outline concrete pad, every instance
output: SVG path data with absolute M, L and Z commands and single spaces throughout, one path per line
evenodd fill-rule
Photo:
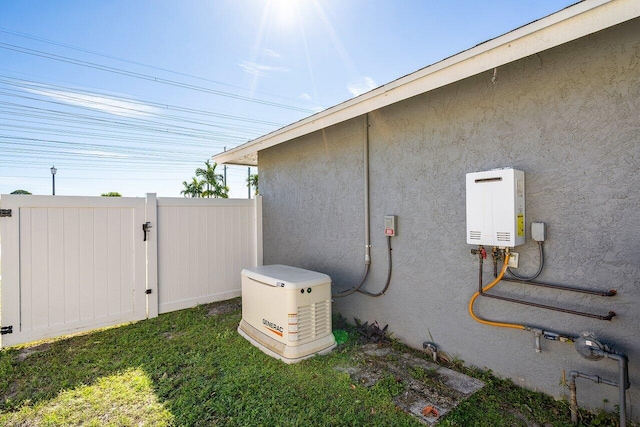
M 362 346 L 360 354 L 354 358 L 354 366 L 342 367 L 335 369 L 349 374 L 354 384 L 370 388 L 387 375 L 392 375 L 404 384 L 405 389 L 402 393 L 394 398 L 394 402 L 401 409 L 417 418 L 421 422 L 428 425 L 434 425 L 439 419 L 447 414 L 463 400 L 479 390 L 485 385 L 482 381 L 408 353 L 400 352 L 389 347 L 378 344 L 368 344 Z M 435 410 L 424 411 L 430 407 Z

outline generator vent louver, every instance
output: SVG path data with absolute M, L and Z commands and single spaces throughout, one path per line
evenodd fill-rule
M 298 307 L 298 341 L 301 343 L 307 342 L 312 340 L 319 336 L 323 336 L 331 332 L 331 313 L 330 300 L 326 300 L 306 306 Z

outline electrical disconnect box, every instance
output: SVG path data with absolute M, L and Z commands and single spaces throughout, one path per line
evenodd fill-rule
M 514 247 L 525 243 L 525 181 L 524 172 L 510 168 L 503 168 L 466 174 L 466 205 L 467 227 L 467 244 L 505 247 Z
M 393 237 L 396 236 L 397 232 L 396 233 L 397 216 L 395 215 L 388 215 L 384 217 L 384 220 L 385 236 Z

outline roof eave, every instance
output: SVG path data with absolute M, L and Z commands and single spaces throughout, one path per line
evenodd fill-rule
M 370 112 L 417 95 L 422 94 L 455 82 L 588 35 L 640 16 L 640 2 L 636 0 L 586 0 L 495 38 L 361 95 L 227 151 L 214 156 L 214 160 L 220 164 L 235 164 L 257 166 L 257 152 Z

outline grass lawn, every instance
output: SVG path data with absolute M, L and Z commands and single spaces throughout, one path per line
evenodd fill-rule
M 210 314 L 217 308 L 230 303 L 208 305 L 163 315 L 154 319 L 42 344 L 30 349 L 5 349 L 0 354 L 0 426 L 60 426 L 65 425 L 110 426 L 342 426 L 422 426 L 418 421 L 396 408 L 393 399 L 405 387 L 391 376 L 369 388 L 354 384 L 349 375 L 334 368 L 357 364 L 358 345 L 355 332 L 351 331 L 349 341 L 327 357 L 316 357 L 298 364 L 286 365 L 265 355 L 237 334 L 236 328 L 240 320 L 240 307 L 234 300 L 232 311 L 220 314 Z M 545 395 L 528 391 L 491 375 L 457 366 L 466 373 L 482 379 L 487 385 L 440 421 L 439 426 L 571 426 L 567 402 L 557 402 Z M 615 425 L 617 418 L 609 414 L 591 414 L 581 413 L 583 425 Z

